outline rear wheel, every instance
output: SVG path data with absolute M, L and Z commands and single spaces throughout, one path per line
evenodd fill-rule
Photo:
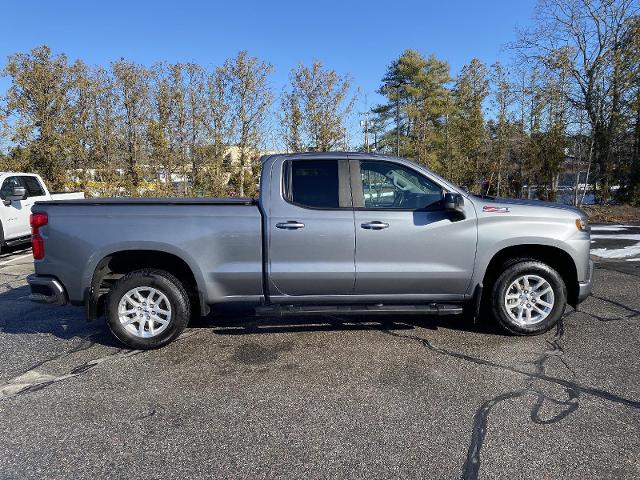
M 149 349 L 161 347 L 175 339 L 187 326 L 191 313 L 189 298 L 182 284 L 176 277 L 165 271 L 159 270 L 138 270 L 128 274 L 117 281 L 109 293 L 106 303 L 106 317 L 108 326 L 115 337 L 127 346 L 137 349 Z
M 508 264 L 502 274 L 498 277 L 493 285 L 490 300 L 492 314 L 500 326 L 512 334 L 523 335 L 536 335 L 547 331 L 555 325 L 561 317 L 566 307 L 567 295 L 565 284 L 558 272 L 545 263 L 536 260 L 522 259 Z

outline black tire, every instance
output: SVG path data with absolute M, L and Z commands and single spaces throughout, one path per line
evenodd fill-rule
M 134 349 L 152 349 L 161 347 L 169 343 L 179 336 L 188 324 L 191 313 L 191 307 L 188 294 L 180 281 L 174 275 L 162 270 L 143 269 L 131 272 L 117 281 L 111 289 L 106 300 L 106 321 L 111 332 L 120 342 Z M 171 315 L 168 325 L 157 335 L 145 338 L 133 334 L 119 321 L 118 306 L 120 301 L 125 294 L 136 287 L 152 287 L 166 296 L 171 308 Z M 146 325 L 142 330 L 148 331 Z
M 562 277 L 550 266 L 540 261 L 532 259 L 516 259 L 505 264 L 504 269 L 493 284 L 489 300 L 489 309 L 493 317 L 502 328 L 511 334 L 518 335 L 536 335 L 544 333 L 553 327 L 561 318 L 565 310 L 567 302 L 567 289 Z M 539 322 L 529 325 L 518 323 L 510 316 L 505 305 L 505 296 L 509 287 L 516 279 L 526 274 L 536 275 L 547 281 L 553 290 L 554 302 L 548 316 Z

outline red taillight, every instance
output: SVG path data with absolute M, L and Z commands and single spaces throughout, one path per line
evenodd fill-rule
M 44 258 L 44 245 L 43 238 L 38 234 L 34 234 L 36 235 L 32 235 L 32 248 L 33 256 L 35 260 L 40 260 Z
M 48 215 L 45 213 L 33 213 L 30 217 L 30 224 L 33 230 L 37 230 L 40 227 L 44 226 L 48 224 Z M 32 232 L 37 234 L 37 231 Z
M 44 242 L 42 237 L 39 232 L 39 228 L 48 224 L 48 215 L 45 213 L 33 213 L 30 217 L 30 224 L 32 228 L 32 250 L 34 259 L 39 260 L 43 259 L 45 255 L 44 246 Z

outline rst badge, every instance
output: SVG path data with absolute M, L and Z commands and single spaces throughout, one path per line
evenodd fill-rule
M 489 206 L 484 206 L 482 210 L 486 213 L 509 213 L 510 210 L 509 207 Z

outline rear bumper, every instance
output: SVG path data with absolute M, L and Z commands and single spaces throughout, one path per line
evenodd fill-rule
M 37 303 L 41 303 L 53 305 L 65 305 L 67 302 L 67 296 L 63 285 L 54 277 L 32 274 L 27 277 L 27 281 L 31 289 L 30 300 Z
M 579 282 L 578 287 L 578 300 L 577 298 L 578 304 L 582 302 L 591 294 L 592 290 L 592 281 L 594 264 L 592 260 L 589 260 L 589 272 L 587 280 L 584 282 Z

